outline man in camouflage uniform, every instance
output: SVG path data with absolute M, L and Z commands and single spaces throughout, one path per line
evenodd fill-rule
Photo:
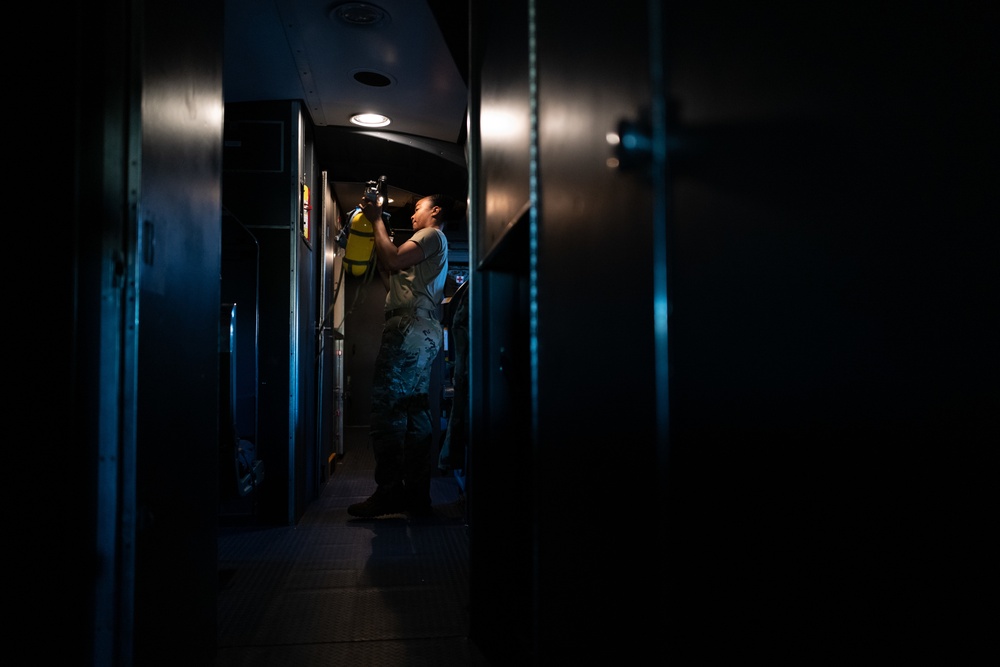
M 455 208 L 454 201 L 444 195 L 431 195 L 417 201 L 411 221 L 415 234 L 398 247 L 391 240 L 384 224 L 380 203 L 366 200 L 361 203 L 363 215 L 373 223 L 377 261 L 388 291 L 385 304 L 385 322 L 374 371 L 370 436 L 376 463 L 374 477 L 378 488 L 368 500 L 348 506 L 349 515 L 368 518 L 404 512 L 427 513 L 431 508 L 430 483 L 433 433 L 430 413 L 429 392 L 431 368 L 443 345 L 443 328 L 437 317 L 437 308 L 442 301 L 448 269 L 448 245 L 442 228 Z

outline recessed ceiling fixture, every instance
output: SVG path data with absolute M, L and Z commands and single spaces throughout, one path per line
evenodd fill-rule
M 393 84 L 393 79 L 388 75 L 372 70 L 354 70 L 351 74 L 354 79 L 361 84 L 373 87 L 385 87 Z
M 331 11 L 331 16 L 347 24 L 361 26 L 375 26 L 389 21 L 389 14 L 381 8 L 371 4 L 360 2 L 348 2 L 334 7 Z
M 364 127 L 383 127 L 389 125 L 391 121 L 388 117 L 380 114 L 372 113 L 362 113 L 353 115 L 350 119 L 351 123 Z

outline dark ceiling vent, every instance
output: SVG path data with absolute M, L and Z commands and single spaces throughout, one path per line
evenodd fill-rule
M 330 11 L 332 16 L 345 23 L 358 26 L 374 26 L 389 22 L 389 14 L 381 8 L 371 4 L 360 2 L 348 2 L 335 7 Z
M 353 73 L 353 78 L 360 83 L 367 86 L 378 87 L 384 87 L 392 84 L 392 80 L 387 76 L 378 72 L 367 70 L 360 70 Z

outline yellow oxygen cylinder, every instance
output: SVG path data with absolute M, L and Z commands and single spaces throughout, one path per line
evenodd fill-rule
M 374 232 L 372 224 L 363 213 L 359 207 L 354 213 L 350 221 L 349 231 L 344 260 L 353 276 L 359 277 L 365 274 L 371 261 L 374 248 Z

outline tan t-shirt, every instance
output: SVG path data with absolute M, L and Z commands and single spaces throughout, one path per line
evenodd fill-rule
M 421 308 L 434 311 L 443 299 L 448 269 L 448 249 L 446 236 L 439 228 L 429 227 L 417 230 L 409 240 L 418 244 L 424 252 L 424 259 L 408 269 L 391 274 L 389 289 L 386 297 L 385 310 L 391 310 L 398 308 Z

